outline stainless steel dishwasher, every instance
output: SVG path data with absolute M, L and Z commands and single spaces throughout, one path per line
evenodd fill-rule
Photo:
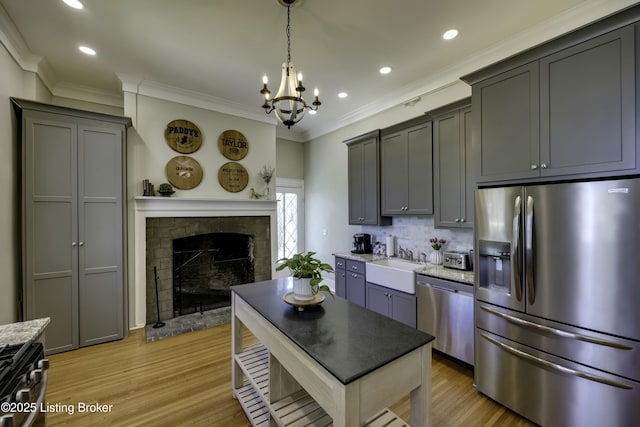
M 433 343 L 433 348 L 471 365 L 474 365 L 474 344 L 473 285 L 440 279 L 416 273 L 417 313 L 417 321 L 418 329 L 435 336 Z

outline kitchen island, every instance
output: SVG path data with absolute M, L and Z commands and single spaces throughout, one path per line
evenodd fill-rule
M 431 342 L 434 337 L 337 297 L 327 297 L 320 305 L 300 311 L 284 302 L 284 296 L 293 290 L 291 277 L 232 287 L 232 350 L 233 354 L 232 383 L 234 395 L 240 402 L 253 425 L 291 425 L 300 420 L 314 421 L 309 425 L 331 425 L 339 427 L 390 425 L 404 425 L 387 407 L 410 393 L 411 411 L 411 426 L 431 426 Z M 261 342 L 253 346 L 243 347 L 243 325 Z

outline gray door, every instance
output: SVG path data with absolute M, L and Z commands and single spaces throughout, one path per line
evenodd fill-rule
M 123 289 L 123 222 L 122 218 L 123 168 L 123 132 L 121 127 L 109 128 L 107 124 L 79 126 L 79 204 L 79 303 L 80 345 L 83 346 L 122 338 L 124 318 Z
M 25 293 L 25 315 L 27 319 L 50 317 L 51 321 L 46 332 L 47 353 L 67 351 L 78 347 L 78 290 L 78 268 L 77 177 L 77 128 L 75 124 L 55 120 L 55 116 L 34 114 L 24 120 L 25 147 L 24 184 L 25 220 L 23 253 Z
M 636 340 L 640 340 L 640 289 L 637 285 L 640 269 L 637 259 L 640 252 L 640 179 L 629 179 L 534 186 L 526 189 L 526 221 L 530 226 L 525 233 L 527 312 L 543 318 Z

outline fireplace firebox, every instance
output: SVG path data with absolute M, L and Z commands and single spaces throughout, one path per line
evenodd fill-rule
M 202 312 L 230 305 L 230 286 L 253 282 L 255 277 L 253 248 L 253 236 L 236 233 L 210 233 L 173 239 L 173 281 L 174 313 L 175 317 L 198 311 Z

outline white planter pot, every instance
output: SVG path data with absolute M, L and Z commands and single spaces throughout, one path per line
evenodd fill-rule
M 435 250 L 430 253 L 429 258 L 429 262 L 432 264 L 437 265 L 441 265 L 443 261 L 443 257 L 442 253 L 438 250 Z
M 310 300 L 314 298 L 310 284 L 311 278 L 296 278 L 294 277 L 292 281 L 293 283 L 293 290 L 295 299 L 299 300 L 306 301 Z

